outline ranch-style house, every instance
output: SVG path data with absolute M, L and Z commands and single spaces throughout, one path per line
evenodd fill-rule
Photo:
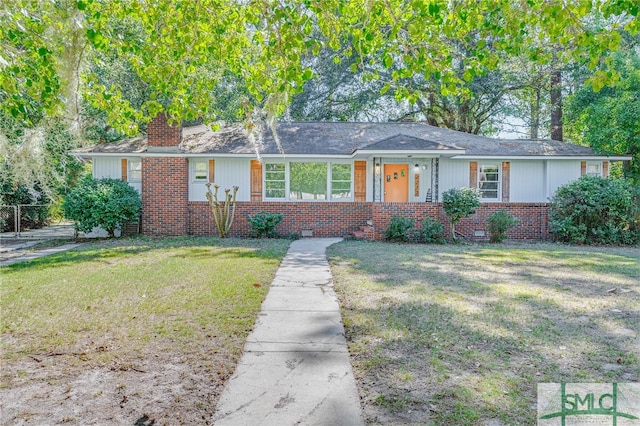
M 322 237 L 354 235 L 379 240 L 391 217 L 396 214 L 414 218 L 417 225 L 427 216 L 448 223 L 441 202 L 443 192 L 455 187 L 472 187 L 479 192 L 482 207 L 456 226 L 461 234 L 472 239 L 486 239 L 486 217 L 500 208 L 518 218 L 518 224 L 508 235 L 515 239 L 548 239 L 548 202 L 558 187 L 587 174 L 607 177 L 611 161 L 631 160 L 628 156 L 597 156 L 590 148 L 551 140 L 510 140 L 496 139 L 439 128 L 420 123 L 278 122 L 276 136 L 267 129 L 260 138 L 249 137 L 241 126 L 224 126 L 215 131 L 204 124 L 185 128 L 170 124 L 162 113 L 149 123 L 147 136 L 75 150 L 72 154 L 92 161 L 94 178 L 121 178 L 140 191 L 142 200 L 141 233 L 149 235 L 213 235 L 217 232 L 206 196 L 206 183 L 213 182 L 223 189 L 238 186 L 236 219 L 230 235 L 245 236 L 251 231 L 246 216 L 263 211 L 285 215 L 278 229 L 281 234 Z

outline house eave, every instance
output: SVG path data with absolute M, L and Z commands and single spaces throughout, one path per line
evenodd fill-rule
M 463 153 L 465 151 L 445 151 L 431 150 L 409 151 L 365 151 L 357 150 L 351 154 L 337 154 L 321 153 L 311 154 L 267 153 L 260 153 L 259 158 L 266 158 L 315 159 L 325 159 L 329 158 L 342 159 L 371 158 L 374 157 L 419 157 L 423 156 L 432 157 L 448 157 Z M 216 153 L 212 152 L 194 153 L 188 153 L 172 151 L 156 152 L 150 152 L 71 152 L 70 154 L 80 158 L 107 157 L 166 157 L 201 158 L 258 158 L 257 153 Z
M 603 161 L 629 161 L 633 158 L 630 156 L 620 156 L 584 155 L 508 155 L 504 156 L 498 155 L 458 155 L 451 158 L 457 160 L 580 160 Z
M 130 152 L 126 153 L 122 152 L 118 153 L 108 152 L 110 153 L 100 152 L 70 152 L 70 155 L 80 158 L 90 159 L 94 157 L 156 157 L 173 158 L 177 157 L 188 158 L 236 158 L 255 159 L 259 156 L 255 153 L 214 153 L 210 152 L 202 153 L 179 153 L 174 151 L 172 152 Z M 259 158 L 272 158 L 276 159 L 285 158 L 293 158 L 316 159 L 325 158 L 350 159 L 354 156 L 350 154 L 298 154 L 276 153 L 260 153 Z

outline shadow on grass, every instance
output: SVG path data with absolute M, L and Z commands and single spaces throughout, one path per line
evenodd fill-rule
M 640 376 L 640 361 L 635 350 L 640 324 L 637 277 L 638 261 L 631 255 L 591 252 L 555 251 L 545 248 L 515 249 L 488 249 L 481 247 L 397 246 L 348 242 L 330 248 L 335 283 L 341 301 L 348 340 L 365 399 L 394 422 L 434 422 L 438 424 L 479 424 L 496 418 L 505 424 L 536 424 L 536 384 L 544 382 L 636 382 Z M 629 291 L 621 295 L 607 292 L 613 286 Z
M 185 252 L 174 255 L 174 257 L 195 257 L 208 258 L 221 256 L 243 258 L 282 259 L 290 242 L 289 240 L 239 239 L 234 238 L 224 239 L 209 237 L 176 237 L 158 238 L 132 237 L 86 243 L 75 249 L 9 265 L 3 268 L 6 273 L 27 268 L 35 268 L 42 269 L 89 261 L 101 261 L 107 263 L 115 259 L 130 255 L 140 254 L 145 252 L 160 251 L 172 248 L 183 248 Z

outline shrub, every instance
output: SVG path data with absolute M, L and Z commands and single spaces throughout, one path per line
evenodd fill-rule
M 582 178 L 559 188 L 550 203 L 549 214 L 550 231 L 555 239 L 560 241 L 581 244 L 636 244 L 640 239 L 640 229 L 637 217 L 639 207 L 636 201 L 638 189 L 633 187 L 630 182 L 620 179 L 612 179 L 590 176 L 583 176 Z
M 518 220 L 504 210 L 498 210 L 487 217 L 488 229 L 490 236 L 490 243 L 498 243 L 504 241 L 507 231 L 518 223 Z
M 441 223 L 434 219 L 430 217 L 425 217 L 422 222 L 421 229 L 418 231 L 416 231 L 416 236 L 420 242 L 427 243 L 431 243 L 442 244 L 445 242 L 444 233 L 444 227 Z
M 404 242 L 408 242 L 410 235 L 410 231 L 414 225 L 414 220 L 403 216 L 398 215 L 394 215 L 391 219 L 389 224 L 385 231 L 385 239 L 389 241 Z
M 443 203 L 443 207 L 450 220 L 451 226 L 451 235 L 453 240 L 456 241 L 455 232 L 455 224 L 468 215 L 475 213 L 475 208 L 480 207 L 479 196 L 476 190 L 469 188 L 452 188 L 442 194 Z
M 270 238 L 277 237 L 278 235 L 276 228 L 283 218 L 283 214 L 269 213 L 263 210 L 259 213 L 247 217 L 248 222 L 251 224 L 252 228 L 251 234 L 259 238 L 265 237 Z
M 62 207 L 65 217 L 74 220 L 76 230 L 84 232 L 91 232 L 94 227 L 101 227 L 106 230 L 109 236 L 113 237 L 116 229 L 120 227 L 126 222 L 138 219 L 141 208 L 141 202 L 139 192 L 122 180 L 108 178 L 97 180 L 89 178 L 82 181 L 65 196 Z

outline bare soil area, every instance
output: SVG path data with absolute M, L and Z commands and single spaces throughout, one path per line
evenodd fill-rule
M 0 396 L 2 403 L 2 425 L 45 425 L 68 424 L 99 425 L 113 424 L 124 425 L 211 425 L 211 419 L 217 400 L 231 369 L 224 367 L 229 360 L 207 361 L 206 366 L 185 358 L 184 354 L 159 351 L 152 354 L 141 354 L 137 359 L 122 359 L 110 365 L 94 365 L 87 354 L 48 354 L 32 356 L 13 363 L 4 363 Z M 222 367 L 218 369 L 212 368 L 217 364 Z

